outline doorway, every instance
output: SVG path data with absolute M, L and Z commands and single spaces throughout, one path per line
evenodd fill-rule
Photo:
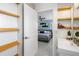
M 38 51 L 36 55 L 37 56 L 52 56 L 52 42 L 53 38 L 52 40 L 53 34 L 52 30 L 53 30 L 52 26 L 53 22 L 52 13 L 53 15 L 52 10 L 48 10 L 48 11 L 39 12 L 38 15 L 39 19 L 38 20 Z

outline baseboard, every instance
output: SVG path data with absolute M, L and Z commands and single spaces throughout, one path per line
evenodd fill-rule
M 64 49 L 58 48 L 58 52 L 59 56 L 79 56 L 79 53 L 77 52 L 72 51 Z

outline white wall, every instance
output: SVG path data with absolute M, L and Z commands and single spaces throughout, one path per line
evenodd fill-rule
M 54 3 L 37 3 L 36 5 L 35 3 L 35 8 L 37 11 L 38 12 L 49 10 L 55 9 L 54 8 L 56 4 Z
M 67 10 L 65 11 L 59 11 L 58 14 L 58 18 L 66 18 L 71 17 L 71 10 Z
M 33 3 L 26 3 L 28 6 L 34 9 L 35 9 L 35 4 Z
M 53 10 L 49 10 L 47 11 L 40 12 L 39 11 L 38 16 L 41 16 L 43 19 L 45 16 L 45 20 L 50 20 L 51 19 L 52 21 L 53 17 Z
M 73 6 L 73 3 L 58 3 L 58 8 L 60 8 L 66 6 Z
M 0 3 L 0 10 L 5 10 L 13 13 L 17 13 L 17 8 L 16 4 L 9 3 L 5 4 L 7 3 Z
M 6 15 L 0 13 L 0 28 L 18 28 L 17 20 L 19 20 L 15 17 L 14 17 Z M 18 32 L 14 31 L 15 32 L 0 32 L 0 46 L 4 45 L 10 42 L 12 42 L 18 40 Z M 9 4 L 11 3 L 0 3 L 0 10 L 8 11 L 9 12 L 17 14 L 17 5 L 13 3 Z M 9 49 L 2 52 L 0 52 L 0 56 L 3 55 L 8 56 L 15 55 L 17 52 L 17 46 L 15 47 L 13 47 Z

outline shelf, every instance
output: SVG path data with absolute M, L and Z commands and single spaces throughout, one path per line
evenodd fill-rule
M 71 26 L 70 26 L 58 25 L 58 29 L 71 29 Z M 79 27 L 75 26 L 73 26 L 74 31 L 75 30 L 79 30 Z
M 18 17 L 19 17 L 19 15 L 12 13 L 9 12 L 4 10 L 0 10 L 0 14 L 4 14 L 9 16 Z
M 71 27 L 70 26 L 58 25 L 58 29 L 71 29 Z
M 72 19 L 68 17 L 69 18 L 58 18 L 58 21 L 70 20 Z M 74 17 L 74 20 L 79 20 L 79 16 L 75 16 L 77 17 Z
M 72 19 L 70 18 L 58 18 L 58 21 L 70 20 Z
M 5 32 L 14 31 L 18 31 L 18 29 L 16 28 L 0 28 L 0 32 Z
M 3 52 L 4 51 L 17 45 L 20 44 L 19 41 L 12 41 L 14 42 L 7 43 L 4 45 L 0 46 L 0 52 Z
M 79 27 L 73 27 L 74 30 L 79 30 Z
M 75 16 L 77 17 L 74 17 L 74 20 L 79 20 L 79 16 Z
M 69 10 L 73 7 L 70 6 L 65 6 L 61 8 L 58 8 L 58 11 L 62 11 Z

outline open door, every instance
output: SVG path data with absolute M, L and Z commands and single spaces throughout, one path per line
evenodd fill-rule
M 38 20 L 37 14 L 38 13 L 26 4 L 24 4 L 24 56 L 31 56 L 35 55 L 36 51 L 37 53 L 38 45 L 38 33 L 37 35 L 38 31 L 38 24 L 37 26 L 38 21 L 37 18 Z

